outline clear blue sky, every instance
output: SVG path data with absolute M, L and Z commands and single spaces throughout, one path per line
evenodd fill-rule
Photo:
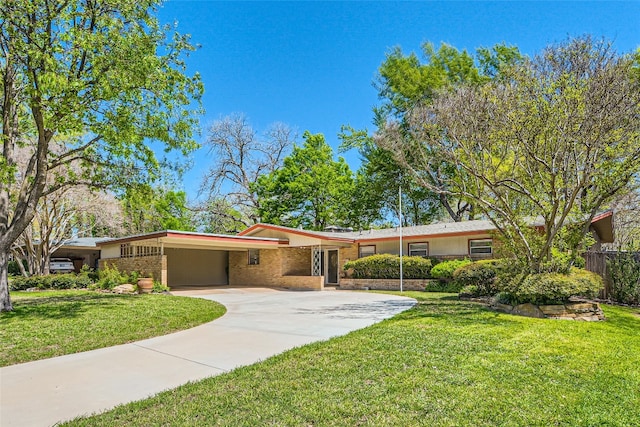
M 300 134 L 305 130 L 323 134 L 335 149 L 339 143 L 337 136 L 342 124 L 373 130 L 371 108 L 378 103 L 377 92 L 372 85 L 377 69 L 391 47 L 400 46 L 405 53 L 419 52 L 423 42 L 430 41 L 437 45 L 443 42 L 473 52 L 478 47 L 489 47 L 502 42 L 518 46 L 523 53 L 532 55 L 551 43 L 586 34 L 611 39 L 619 52 L 629 52 L 640 47 L 640 2 L 578 2 L 574 1 L 552 2 L 539 1 L 525 2 L 364 2 L 237 2 L 168 0 L 158 12 L 162 23 L 178 23 L 178 31 L 192 35 L 192 42 L 202 46 L 187 61 L 189 73 L 200 72 L 205 88 L 203 104 L 207 114 L 202 119 L 202 139 L 206 138 L 206 129 L 218 118 L 234 113 L 245 113 L 257 131 L 261 132 L 271 123 L 280 121 L 298 129 Z M 191 199 L 195 199 L 201 178 L 211 161 L 203 149 L 195 154 L 193 167 L 184 177 L 184 188 Z M 345 157 L 354 170 L 359 166 L 358 153 L 346 153 Z

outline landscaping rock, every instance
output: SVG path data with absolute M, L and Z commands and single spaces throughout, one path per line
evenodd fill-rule
M 563 305 L 542 305 L 538 308 L 548 317 L 560 317 L 567 316 L 573 314 Z
M 493 304 L 492 303 L 491 307 L 498 311 L 506 313 L 511 313 L 513 310 L 513 306 L 512 306 L 508 304 L 498 303 L 497 302 Z
M 136 292 L 136 288 L 134 285 L 130 284 L 123 284 L 113 288 L 112 292 L 119 294 L 134 293 Z
M 520 304 L 514 307 L 512 311 L 512 314 L 520 315 L 529 317 L 538 318 L 545 318 L 544 314 L 537 306 L 530 303 L 526 303 L 524 304 Z

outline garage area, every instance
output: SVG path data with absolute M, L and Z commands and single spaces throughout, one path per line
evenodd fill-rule
M 228 274 L 228 264 L 229 256 L 228 251 L 220 250 L 192 249 L 166 248 L 165 253 L 167 257 L 167 278 L 168 286 L 174 289 L 182 287 L 204 287 L 224 285 L 229 285 Z
M 249 250 L 257 250 L 265 253 L 278 252 L 278 249 L 288 244 L 287 239 L 235 236 L 177 231 L 161 231 L 100 242 L 101 259 L 100 268 L 107 266 L 115 266 L 121 271 L 136 271 L 144 275 L 148 275 L 168 286 L 173 290 L 226 286 L 230 284 L 230 260 L 232 256 L 239 257 L 247 263 Z

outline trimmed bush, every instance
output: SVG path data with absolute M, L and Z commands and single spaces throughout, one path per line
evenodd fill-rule
M 555 248 L 552 248 L 551 253 L 551 260 L 541 265 L 540 269 L 540 273 L 554 273 L 569 274 L 572 267 L 585 268 L 585 259 L 575 254 L 559 251 Z
M 462 287 L 459 292 L 459 297 L 465 297 L 467 298 L 472 297 L 476 297 L 481 296 L 478 287 L 474 285 L 468 285 L 463 287 Z
M 13 277 L 10 281 L 10 290 L 17 291 L 35 288 L 43 290 L 46 289 L 77 289 L 86 288 L 91 285 L 91 281 L 87 276 L 82 274 L 78 275 L 71 273 L 67 274 L 34 275 L 29 277 L 21 277 L 23 276 Z
M 456 269 L 453 273 L 453 281 L 461 288 L 471 286 L 475 287 L 476 296 L 488 296 L 493 295 L 498 291 L 494 282 L 500 271 L 502 260 L 481 260 L 464 265 Z
M 523 277 L 513 279 L 510 283 L 510 289 L 503 289 L 503 291 L 509 292 L 518 303 L 530 303 L 538 305 L 564 303 L 572 296 L 580 296 L 591 298 L 596 296 L 603 286 L 602 278 L 596 274 L 585 270 L 572 267 L 569 274 L 551 273 L 544 273 L 530 274 Z
M 462 260 L 455 260 L 445 261 L 438 264 L 431 269 L 431 276 L 438 279 L 443 280 L 449 280 L 453 279 L 453 275 L 454 271 L 463 266 L 471 263 L 471 261 L 467 259 Z
M 358 279 L 395 279 L 399 278 L 400 264 L 400 260 L 399 256 L 388 254 L 378 254 L 347 262 L 344 266 L 344 270 L 353 270 L 352 277 Z M 431 267 L 431 260 L 420 257 L 403 257 L 403 278 L 408 279 L 419 279 L 428 278 Z

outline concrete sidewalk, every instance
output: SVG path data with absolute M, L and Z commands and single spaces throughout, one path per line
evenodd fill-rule
M 182 292 L 184 294 L 218 301 L 227 307 L 227 314 L 215 321 L 184 331 L 134 343 L 6 367 L 0 369 L 0 423 L 1 427 L 22 426 L 47 426 L 82 415 L 104 411 L 117 405 L 141 399 L 185 383 L 224 373 L 237 367 L 251 364 L 295 347 L 341 335 L 370 325 L 408 309 L 416 303 L 413 299 L 381 294 L 343 291 L 311 292 L 295 292 L 256 288 L 230 288 L 217 290 Z

